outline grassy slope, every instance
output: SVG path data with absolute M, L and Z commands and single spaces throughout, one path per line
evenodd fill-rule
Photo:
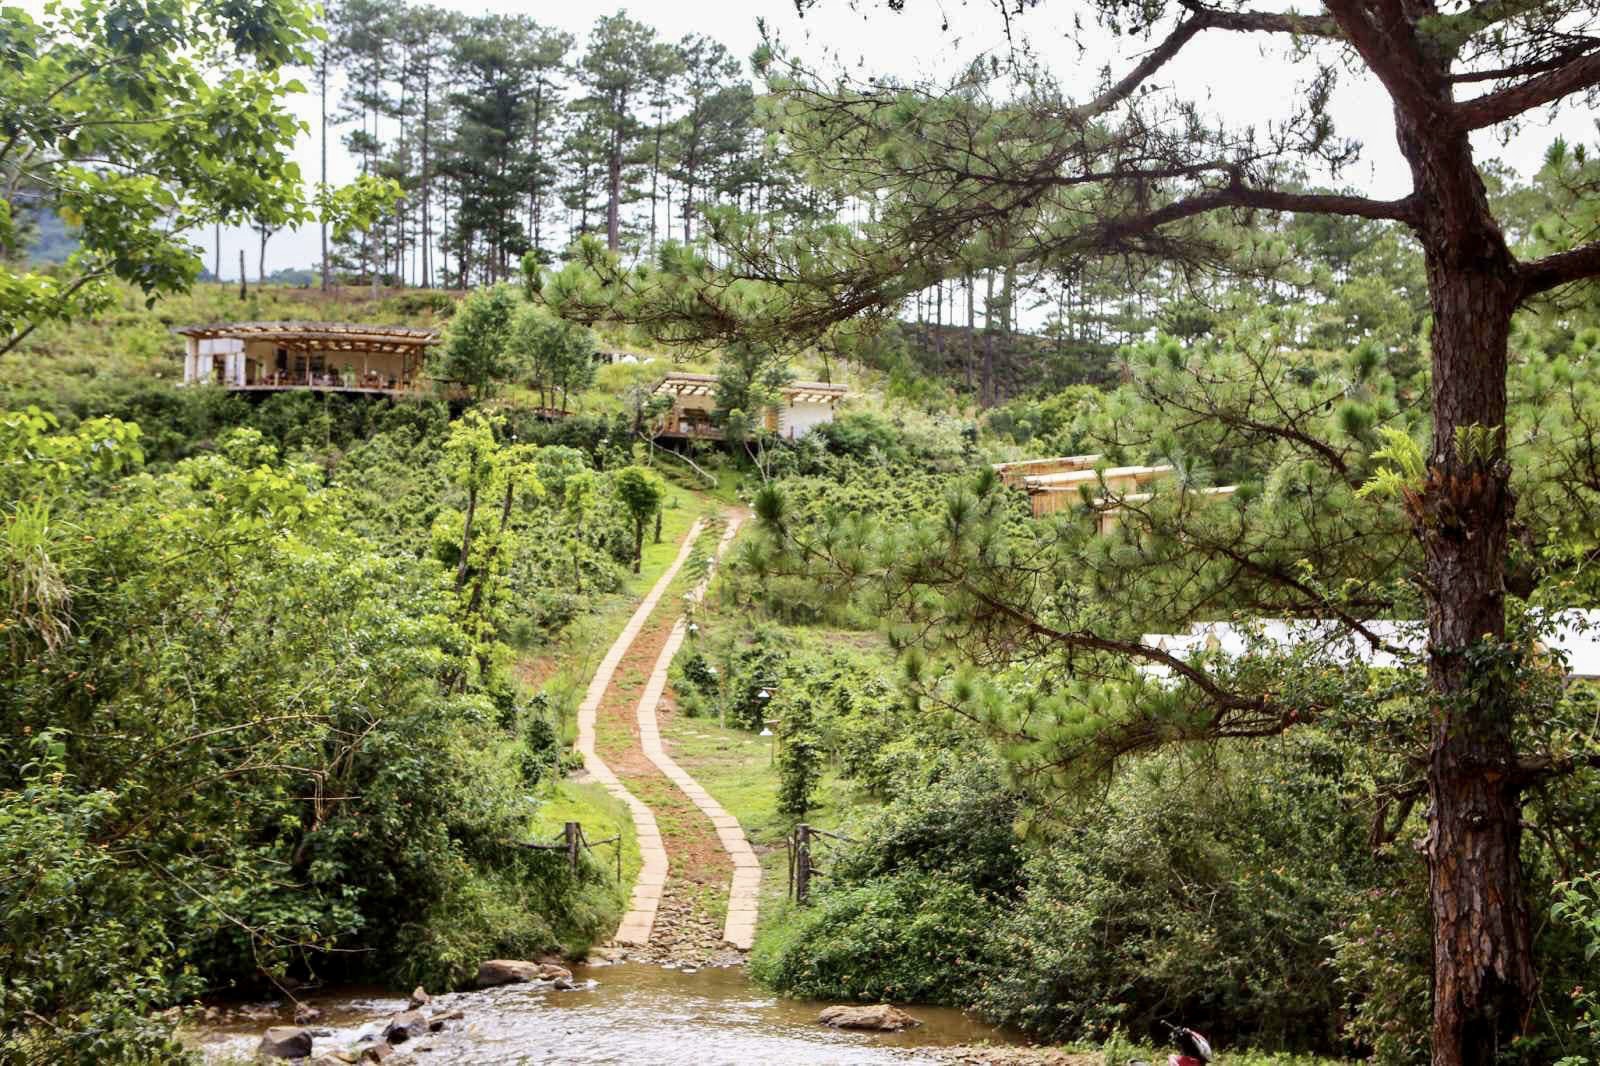
M 669 495 L 663 519 L 660 545 L 647 538 L 639 575 L 630 575 L 623 587 L 603 600 L 599 612 L 576 620 L 556 641 L 523 658 L 524 677 L 551 697 L 552 703 L 560 712 L 563 744 L 569 747 L 575 741 L 577 704 L 603 657 L 639 603 L 674 558 L 691 524 L 712 506 L 703 496 L 675 488 Z M 598 785 L 562 779 L 546 786 L 539 795 L 539 831 L 542 839 L 554 839 L 566 821 L 580 821 L 589 840 L 601 840 L 620 833 L 622 840 L 622 880 L 612 889 L 610 903 L 619 919 L 626 903 L 627 893 L 641 865 L 635 831 L 626 806 Z M 615 861 L 612 845 L 596 848 L 595 859 L 605 865 Z M 674 583 L 674 590 L 686 579 L 681 575 Z

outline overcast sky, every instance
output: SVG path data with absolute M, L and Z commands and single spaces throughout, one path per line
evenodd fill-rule
M 1007 49 L 1003 23 L 987 0 L 907 0 L 906 11 L 897 15 L 868 0 L 823 0 L 802 18 L 789 0 L 636 0 L 625 7 L 629 16 L 652 25 L 664 39 L 675 40 L 693 31 L 720 39 L 735 55 L 746 59 L 760 42 L 760 20 L 796 54 L 813 63 L 842 63 L 858 72 L 911 76 L 949 72 L 979 53 Z M 1262 125 L 1287 114 L 1309 72 L 1274 53 L 1283 44 L 1273 37 L 1220 33 L 1199 37 L 1163 73 L 1162 82 L 1181 84 L 1198 95 L 1206 109 L 1232 122 Z M 1340 134 L 1363 142 L 1362 158 L 1340 180 L 1384 199 L 1408 192 L 1407 170 L 1394 144 L 1387 99 L 1374 80 L 1344 74 L 1331 108 Z M 1087 56 L 1070 40 L 1062 21 L 1074 5 L 1046 1 L 1017 24 L 1062 81 L 1089 87 L 1104 64 L 1123 68 L 1107 50 L 1133 56 L 1142 43 L 1099 41 Z M 1499 158 L 1525 174 L 1536 170 L 1545 147 L 1558 132 L 1577 142 L 1595 140 L 1593 115 L 1574 107 L 1550 121 L 1540 116 L 1505 146 L 1488 134 L 1476 140 L 1480 159 Z M 437 0 L 444 6 L 470 13 L 521 13 L 573 33 L 581 50 L 589 27 L 608 8 L 553 0 Z M 311 266 L 318 257 L 318 231 L 310 226 L 300 232 L 276 234 L 268 244 L 267 269 Z M 312 131 L 296 150 L 304 175 L 315 181 L 319 156 L 316 97 L 305 95 L 292 102 Z M 222 234 L 223 276 L 237 278 L 239 249 L 244 248 L 250 276 L 255 276 L 259 239 L 249 230 Z M 355 165 L 338 143 L 340 129 L 330 133 L 330 179 L 338 183 L 354 177 Z M 210 267 L 213 254 L 208 234 L 205 261 Z

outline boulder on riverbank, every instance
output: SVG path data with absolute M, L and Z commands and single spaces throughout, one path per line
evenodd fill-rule
M 832 1027 L 886 1031 L 899 1031 L 922 1024 L 904 1011 L 887 1004 L 860 1006 L 837 1006 L 825 1008 L 819 1016 L 819 1021 Z
M 395 1014 L 386 1025 L 384 1031 L 384 1039 L 391 1044 L 398 1044 L 423 1035 L 429 1031 L 428 1021 L 420 1011 L 410 1010 Z
M 431 1002 L 431 998 L 422 985 L 417 985 L 411 993 L 409 1000 L 409 1008 L 415 1010 L 427 1005 Z
M 312 1053 L 313 1041 L 312 1035 L 304 1028 L 293 1026 L 275 1026 L 266 1030 L 258 1047 L 258 1054 L 265 1057 L 288 1059 L 308 1058 Z
M 481 963 L 476 980 L 476 988 L 487 988 L 512 983 L 564 979 L 570 982 L 572 974 L 566 968 L 550 963 L 540 963 L 518 960 L 488 960 Z

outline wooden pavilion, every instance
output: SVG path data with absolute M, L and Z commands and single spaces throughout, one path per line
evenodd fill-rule
M 324 322 L 234 322 L 180 327 L 173 331 L 186 339 L 185 384 L 214 383 L 235 391 L 275 391 L 312 389 L 394 396 L 417 390 L 424 384 L 426 350 L 440 341 L 437 330 L 399 326 Z
M 721 440 L 724 431 L 712 421 L 717 380 L 715 375 L 674 371 L 667 374 L 654 388 L 654 394 L 671 396 L 673 404 L 660 436 Z M 766 430 L 791 439 L 804 436 L 819 425 L 833 420 L 836 405 L 848 395 L 847 387 L 821 382 L 791 382 L 779 389 L 779 402 L 758 414 Z

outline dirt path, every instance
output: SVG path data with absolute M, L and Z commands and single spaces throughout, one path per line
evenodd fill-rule
M 685 635 L 683 601 L 665 596 L 690 555 L 704 524 L 698 521 L 689 531 L 676 558 L 653 587 L 602 662 L 579 708 L 577 745 L 589 773 L 631 809 L 643 863 L 628 909 L 613 940 L 631 958 L 691 965 L 735 961 L 753 938 L 759 867 L 740 828 L 691 777 L 675 765 L 663 749 L 655 713 L 665 691 L 667 670 Z M 718 557 L 731 541 L 742 515 L 732 514 L 717 547 Z M 698 600 L 709 580 L 709 574 L 689 595 Z

